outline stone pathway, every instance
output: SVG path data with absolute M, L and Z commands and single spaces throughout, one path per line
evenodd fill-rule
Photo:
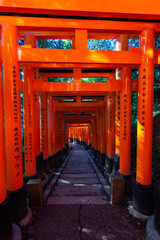
M 29 239 L 40 240 L 145 240 L 145 223 L 138 221 L 128 214 L 127 206 L 110 205 L 105 192 L 106 183 L 104 179 L 89 159 L 88 154 L 83 148 L 76 145 L 72 145 L 73 151 L 56 185 L 48 199 L 46 205 L 36 213 L 31 229 L 32 235 Z
M 55 188 L 48 200 L 46 205 L 63 204 L 91 204 L 89 203 L 96 204 L 106 204 L 108 201 L 102 185 L 96 173 L 95 168 L 98 172 L 98 170 L 94 164 L 89 159 L 86 151 L 85 151 L 79 146 L 71 143 L 71 147 L 73 147 L 73 151 L 65 167 L 64 168 Z

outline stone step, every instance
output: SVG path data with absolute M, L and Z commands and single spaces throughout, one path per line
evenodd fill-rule
M 80 186 L 69 186 L 71 185 L 65 186 L 56 186 L 54 191 L 51 196 L 63 197 L 70 196 L 101 196 L 105 195 L 102 186 L 100 184 L 90 185 L 84 185 L 84 187 L 83 184 Z
M 69 170 L 73 171 L 71 170 L 76 171 L 81 171 L 82 172 L 87 170 L 90 171 L 92 170 L 93 172 L 94 170 L 93 166 L 87 166 L 89 167 L 83 166 L 77 166 L 71 165 L 73 166 L 65 166 L 64 170 Z
M 78 174 L 83 173 L 81 174 L 88 173 L 95 173 L 94 169 L 92 168 L 86 168 L 82 169 L 84 168 L 79 169 L 69 168 L 68 169 L 64 168 L 64 171 L 63 169 L 62 174 L 76 174 L 77 173 Z
M 99 179 L 97 178 L 75 178 L 77 179 L 73 178 L 60 178 L 58 181 L 57 185 L 63 185 L 78 184 L 84 184 L 88 185 L 93 184 L 97 184 L 99 183 Z
M 73 197 L 49 197 L 47 201 L 47 204 L 45 205 L 64 205 L 71 204 L 69 205 L 78 204 L 84 205 L 89 204 L 102 205 L 107 204 L 109 203 L 107 197 L 105 196 L 75 196 Z
M 68 173 L 64 173 L 60 175 L 62 176 L 59 178 L 66 178 L 64 179 L 73 178 L 71 179 L 76 178 L 74 179 L 79 178 L 97 178 L 97 174 L 95 173 L 84 173 L 78 174 L 74 173 L 66 174 Z
M 75 163 L 67 163 L 66 167 L 73 167 L 71 166 L 78 167 L 86 167 L 86 168 L 94 166 L 90 163 L 83 163 L 77 162 Z

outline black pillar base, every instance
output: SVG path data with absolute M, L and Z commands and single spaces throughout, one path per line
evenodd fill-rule
M 98 163 L 100 160 L 100 152 L 97 148 L 97 159 L 96 159 Z
M 47 174 L 51 173 L 50 172 L 50 167 L 51 157 L 49 157 L 44 159 L 43 158 L 44 166 L 44 172 Z
M 61 166 L 62 162 L 62 150 L 61 150 L 57 152 L 56 155 L 56 167 L 59 168 Z
M 66 148 L 63 148 L 62 151 L 62 161 L 64 161 L 67 155 L 67 153 Z
M 105 167 L 105 158 L 106 154 L 104 153 L 100 153 L 100 165 L 103 167 Z
M 106 171 L 104 171 L 108 174 L 111 174 L 113 169 L 113 158 L 111 158 L 106 155 L 106 160 L 105 158 L 106 165 L 105 163 L 106 167 Z
M 66 151 L 68 157 L 69 151 L 69 146 L 70 145 L 66 144 Z
M 38 174 L 39 175 L 37 171 L 36 174 L 32 176 L 26 176 L 24 172 L 23 177 L 24 183 L 27 183 L 30 179 L 34 179 L 38 178 Z
M 18 223 L 26 216 L 28 211 L 26 197 L 27 199 L 26 194 L 26 185 L 23 185 L 23 187 L 15 191 L 10 191 L 11 205 L 13 220 L 14 223 Z
M 154 204 L 155 202 L 154 215 L 154 226 L 159 235 L 160 235 L 160 193 L 159 184 L 160 183 L 156 184 L 155 195 L 155 200 Z
M 56 156 L 55 154 L 51 156 L 50 164 L 50 168 L 51 170 L 55 170 L 55 166 Z
M 36 169 L 38 173 L 38 177 L 41 178 L 43 178 L 44 172 L 44 164 L 43 157 L 43 153 L 40 153 L 40 155 L 36 156 Z
M 133 185 L 133 197 L 132 195 L 133 206 L 135 209 L 135 210 L 144 215 L 145 215 L 149 216 L 153 214 L 154 210 L 154 189 L 152 185 L 148 186 L 146 186 L 142 185 L 135 181 Z
M 92 158 L 94 159 L 94 154 L 95 150 L 94 147 L 91 147 L 90 152 Z
M 98 154 L 96 149 L 94 149 L 94 155 L 93 153 L 94 157 L 94 160 L 97 160 L 97 154 Z
M 0 204 L 0 240 L 7 240 L 11 239 L 12 231 L 12 225 L 11 208 L 11 202 L 10 198 L 7 198 L 4 202 Z
M 89 150 L 89 146 L 86 144 L 85 146 L 85 150 Z
M 115 175 L 119 169 L 119 165 L 120 157 L 118 154 L 114 153 L 113 156 L 113 169 L 112 171 Z

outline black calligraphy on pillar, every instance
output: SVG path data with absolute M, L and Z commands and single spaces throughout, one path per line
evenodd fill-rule
M 37 69 L 34 69 L 34 79 L 37 79 Z
M 41 123 L 42 137 L 41 135 L 42 139 L 41 143 L 42 141 L 42 150 L 44 150 L 45 146 L 45 137 L 44 133 L 45 127 L 45 111 L 43 107 L 41 110 Z
M 28 98 L 28 127 L 31 127 L 32 120 L 31 107 L 31 97 L 29 93 Z
M 127 94 L 125 94 L 121 97 L 123 97 L 123 140 L 127 140 L 127 103 L 128 105 L 127 98 Z
M 109 96 L 109 107 L 108 111 L 109 115 L 109 132 L 113 131 L 112 130 L 113 125 L 112 127 L 113 124 L 113 118 L 112 120 L 113 116 L 112 118 L 113 113 L 112 115 L 113 109 L 113 100 L 111 96 Z
M 15 127 L 14 130 L 14 153 L 15 167 L 17 171 L 16 172 L 16 177 L 18 177 L 20 173 L 19 171 L 20 163 L 19 164 L 20 159 L 19 150 L 20 150 L 19 141 L 19 131 L 18 127 Z
M 34 101 L 37 102 L 38 100 L 38 94 L 36 93 L 34 93 Z
M 18 95 L 17 82 L 16 77 L 17 79 L 17 71 L 16 66 L 12 66 L 12 91 L 13 97 L 12 95 L 13 107 L 13 120 L 16 125 L 17 125 L 18 119 L 18 97 L 21 97 L 19 96 Z M 20 148 L 19 143 L 21 131 L 20 127 L 14 127 L 14 163 L 15 161 L 14 165 L 16 170 L 16 177 L 18 177 L 20 173 L 19 171 L 20 163 L 20 153 L 19 155 Z
M 61 148 L 61 144 L 62 134 L 62 115 L 63 114 L 59 113 L 59 117 L 58 126 L 58 142 L 59 150 Z
M 141 119 L 140 118 L 141 127 L 141 131 L 144 131 L 145 123 L 145 115 L 146 105 L 145 107 L 146 101 L 146 84 L 147 86 L 146 79 L 146 69 L 145 67 L 142 71 L 142 87 L 141 85 L 142 89 L 142 96 L 141 100 L 142 98 L 141 103 L 142 104 L 141 107 L 142 105 L 141 110 L 141 115 L 140 113 Z
M 120 95 L 118 95 L 117 100 L 117 110 L 116 108 L 117 114 L 117 120 L 120 121 Z
M 29 133 L 28 140 L 29 140 L 28 143 L 28 148 L 30 159 L 29 157 L 30 164 L 33 160 L 32 149 L 32 142 L 33 140 L 32 133 Z
M 18 119 L 18 107 L 17 103 L 18 104 L 17 100 L 18 100 L 17 85 L 16 77 L 17 73 L 16 66 L 12 66 L 12 78 L 13 94 L 12 100 L 13 102 L 13 108 L 14 122 L 17 123 Z
M 45 150 L 45 147 L 47 139 L 46 133 L 47 129 L 47 103 L 46 98 L 41 100 L 45 102 L 42 103 L 44 107 L 41 108 L 41 132 L 42 132 L 41 136 L 42 140 L 41 139 L 42 147 L 42 151 Z

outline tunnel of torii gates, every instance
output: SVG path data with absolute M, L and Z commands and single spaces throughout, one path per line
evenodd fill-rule
M 0 49 L 1 64 L 0 87 L 0 147 L 1 151 L 0 168 L 0 205 L 7 202 L 7 192 L 14 202 L 14 213 L 17 219 L 21 220 L 27 212 L 27 205 L 19 204 L 19 199 L 23 198 L 25 190 L 24 180 L 33 178 L 37 176 L 36 162 L 43 160 L 44 166 L 49 159 L 54 163 L 55 156 L 60 162 L 61 152 L 68 148 L 68 139 L 75 138 L 82 143 L 91 146 L 93 151 L 98 155 L 100 165 L 108 167 L 108 172 L 112 173 L 113 163 L 119 162 L 119 172 L 126 180 L 131 178 L 130 162 L 131 158 L 131 91 L 138 91 L 137 151 L 136 179 L 133 184 L 133 207 L 139 212 L 149 216 L 153 212 L 152 159 L 153 93 L 154 77 L 154 64 L 160 64 L 160 49 L 154 49 L 155 36 L 160 34 L 160 24 L 155 22 L 139 22 L 92 20 L 49 18 L 6 16 L 0 16 L 2 43 Z M 36 39 L 52 39 L 72 39 L 72 49 L 44 49 L 36 48 Z M 118 48 L 114 51 L 87 50 L 87 39 L 116 39 Z M 23 167 L 21 126 L 21 109 L 20 94 L 23 90 L 24 106 L 24 165 Z M 104 77 L 109 79 L 104 83 L 82 83 L 82 77 Z M 73 77 L 73 82 L 67 83 L 48 82 L 48 77 Z M 140 49 L 132 47 L 128 50 L 128 36 L 140 39 Z M 139 69 L 139 79 L 131 80 L 131 69 Z M 24 46 L 18 46 L 18 39 L 24 39 Z M 19 69 L 23 70 L 23 80 L 20 80 Z

